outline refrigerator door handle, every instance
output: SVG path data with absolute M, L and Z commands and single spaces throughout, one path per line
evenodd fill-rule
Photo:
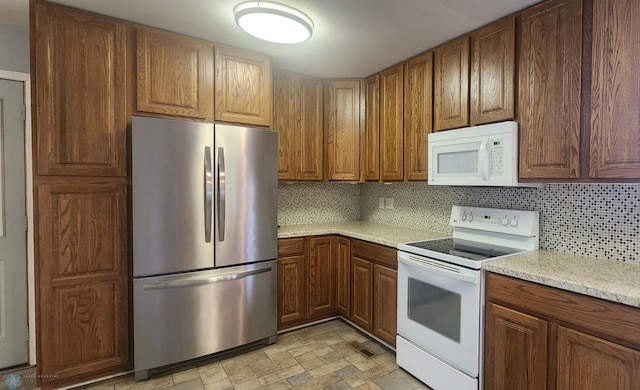
M 226 182 L 225 163 L 224 148 L 219 146 L 218 151 L 218 219 L 218 225 L 219 241 L 224 241 L 225 237 L 225 219 L 226 197 Z
M 175 280 L 170 282 L 158 283 L 143 285 L 143 290 L 151 290 L 175 288 L 190 287 L 210 284 L 227 281 L 243 279 L 244 278 L 257 275 L 264 273 L 271 272 L 273 268 L 269 267 L 260 269 L 237 273 L 229 273 L 206 278 L 187 278 Z
M 204 184 L 205 198 L 204 205 L 205 237 L 205 242 L 211 242 L 212 210 L 213 184 L 211 160 L 211 149 L 209 146 L 205 146 L 204 151 Z

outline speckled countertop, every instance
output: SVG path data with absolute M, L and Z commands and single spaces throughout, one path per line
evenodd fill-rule
M 286 238 L 307 236 L 329 234 L 337 234 L 349 237 L 363 240 L 396 248 L 398 243 L 440 238 L 450 236 L 446 234 L 406 228 L 388 225 L 371 223 L 360 221 L 352 221 L 350 222 L 343 222 L 312 224 L 298 225 L 287 225 L 281 226 L 278 230 L 278 238 Z
M 494 260 L 490 260 L 483 263 L 483 269 L 493 272 L 562 289 L 632 306 L 640 307 L 640 264 L 603 259 L 563 253 L 546 250 L 538 250 Z

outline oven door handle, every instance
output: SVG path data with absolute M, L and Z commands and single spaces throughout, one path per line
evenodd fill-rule
M 479 278 L 480 272 L 470 271 L 470 273 L 463 273 L 459 272 L 459 268 L 452 265 L 448 265 L 437 261 L 433 261 L 428 259 L 412 260 L 411 255 L 399 253 L 398 256 L 398 261 L 406 264 L 410 266 L 423 268 L 435 274 L 457 280 L 477 284 L 479 283 Z

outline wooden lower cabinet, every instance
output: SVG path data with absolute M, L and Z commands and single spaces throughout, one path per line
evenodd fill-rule
M 372 310 L 372 270 L 373 266 L 371 262 L 354 256 L 351 260 L 351 313 L 350 320 L 361 327 L 366 330 L 371 331 L 373 323 L 372 319 L 373 315 Z
M 336 315 L 335 269 L 337 237 L 333 236 L 321 236 L 317 237 L 309 237 L 278 239 L 278 291 L 277 295 L 278 319 L 278 330 L 284 329 Z
M 351 298 L 350 289 L 350 271 L 351 247 L 350 240 L 342 237 L 337 237 L 337 243 L 336 266 L 336 310 L 344 317 L 349 317 L 351 305 L 350 302 Z
M 395 345 L 397 313 L 397 270 L 392 269 L 376 264 L 373 269 L 373 305 L 374 309 L 373 322 L 373 333 L 391 345 Z
M 605 389 L 628 390 L 640 388 L 640 309 L 516 279 L 489 273 L 487 279 L 486 331 L 485 346 L 485 389 L 500 390 L 525 390 L 544 389 L 571 390 L 592 390 Z
M 35 235 L 37 282 L 37 350 L 38 362 L 39 386 L 45 389 L 67 385 L 131 369 L 132 357 L 129 335 L 128 247 L 127 230 L 127 186 L 125 178 L 101 179 L 75 178 L 39 178 L 36 184 L 35 225 L 38 229 Z

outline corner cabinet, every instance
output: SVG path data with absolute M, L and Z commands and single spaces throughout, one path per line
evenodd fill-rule
M 640 2 L 631 0 L 593 1 L 591 64 L 590 156 L 589 173 L 592 178 L 625 179 L 640 179 L 640 75 L 637 68 L 640 61 Z
M 364 98 L 364 129 L 363 168 L 364 170 L 363 175 L 365 181 L 380 181 L 380 104 L 380 75 L 377 74 L 364 80 L 363 90 Z
M 379 103 L 380 121 L 380 172 L 381 180 L 385 182 L 392 181 L 402 181 L 404 178 L 404 153 L 403 149 L 404 137 L 404 122 L 403 118 L 404 110 L 404 64 L 400 64 L 380 72 L 380 99 Z
M 215 105 L 214 120 L 219 121 L 270 127 L 272 123 L 273 95 L 272 86 L 272 74 L 270 58 L 266 55 L 235 48 L 223 46 L 215 46 Z
M 472 35 L 472 50 L 471 95 L 471 125 L 476 125 L 513 119 L 515 112 L 515 28 L 516 20 L 515 16 L 510 16 L 474 31 Z
M 537 389 L 598 390 L 608 388 L 619 390 L 640 389 L 640 309 L 512 278 L 489 273 L 487 279 L 486 331 L 485 348 L 485 389 Z
M 213 89 L 214 83 L 213 44 L 193 38 L 166 31 L 145 27 L 135 27 L 136 55 L 136 110 L 140 112 L 192 118 L 213 121 Z
M 433 132 L 433 52 L 426 52 L 407 61 L 405 68 L 404 87 L 404 175 L 406 181 L 426 181 L 428 173 L 428 151 L 427 142 L 428 134 Z
M 323 85 L 322 79 L 280 70 L 276 70 L 273 75 L 274 89 L 274 108 L 273 127 L 278 133 L 278 179 L 285 180 L 310 180 L 321 181 L 323 177 Z
M 438 131 L 469 126 L 469 82 L 470 60 L 470 49 L 469 36 L 463 36 L 442 45 L 434 49 L 435 56 L 434 63 L 434 130 Z
M 331 181 L 360 181 L 361 132 L 361 118 L 363 114 L 361 110 L 361 80 L 330 80 L 325 83 L 325 135 L 327 174 L 327 179 Z
M 117 20 L 42 2 L 33 2 L 31 18 L 32 43 L 33 107 L 36 175 L 108 176 L 127 176 L 127 127 L 130 122 L 129 93 L 130 66 L 131 62 L 127 48 L 128 42 L 127 25 Z
M 519 82 L 520 88 L 519 101 L 520 147 L 519 178 L 524 179 L 567 179 L 580 177 L 581 106 L 582 32 L 582 0 L 557 0 L 547 1 L 523 11 L 521 19 L 521 46 L 519 60 Z

